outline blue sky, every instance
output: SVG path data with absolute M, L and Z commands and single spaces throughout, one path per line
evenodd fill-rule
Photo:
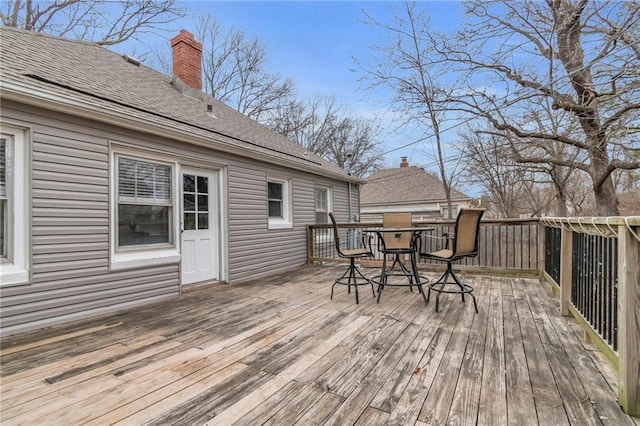
M 267 49 L 269 61 L 268 69 L 294 81 L 299 97 L 308 98 L 316 94 L 332 95 L 352 113 L 372 119 L 383 107 L 384 93 L 365 93 L 360 90 L 358 80 L 359 74 L 352 71 L 356 66 L 352 57 L 366 60 L 374 46 L 386 44 L 386 33 L 376 26 L 362 24 L 365 17 L 363 10 L 381 21 L 386 21 L 393 15 L 390 7 L 402 5 L 396 2 L 362 1 L 214 1 L 183 1 L 179 3 L 190 11 L 186 19 L 174 22 L 167 39 L 183 28 L 194 33 L 198 16 L 210 12 L 224 30 L 233 29 L 241 30 L 249 37 L 257 36 Z M 421 1 L 420 6 L 432 16 L 432 22 L 443 30 L 456 28 L 463 14 L 462 3 L 454 1 Z M 412 165 L 420 165 L 433 170 L 433 159 L 424 153 L 430 151 L 432 147 L 419 144 L 386 154 L 385 166 L 397 167 L 401 156 L 407 156 Z M 385 131 L 381 136 L 384 153 L 410 142 L 411 136 L 398 134 L 391 122 L 383 122 Z M 168 40 L 147 41 L 151 47 L 164 49 L 170 55 Z

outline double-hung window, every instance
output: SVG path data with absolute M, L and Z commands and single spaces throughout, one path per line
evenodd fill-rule
M 322 187 L 316 187 L 315 192 L 315 218 L 316 224 L 325 224 L 329 223 L 329 213 L 331 210 L 331 192 L 330 188 Z
M 24 130 L 6 126 L 2 126 L 0 137 L 0 283 L 5 284 L 16 284 L 28 282 L 28 247 L 29 213 L 28 196 L 29 192 L 28 183 L 27 139 Z
M 177 191 L 176 178 L 178 165 L 174 162 L 151 156 L 141 157 L 139 153 L 117 148 L 117 152 L 113 152 L 111 167 L 111 254 L 110 267 L 114 270 L 180 262 L 180 257 L 178 243 L 176 195 Z
M 172 165 L 122 156 L 117 156 L 117 249 L 121 250 L 131 248 L 173 245 L 173 228 Z
M 270 229 L 279 228 L 292 228 L 292 212 L 291 189 L 291 181 L 284 179 L 269 178 L 267 182 L 268 223 Z

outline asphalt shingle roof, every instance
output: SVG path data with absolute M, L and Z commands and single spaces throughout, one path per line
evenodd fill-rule
M 391 204 L 439 201 L 446 200 L 444 189 L 441 181 L 433 175 L 416 166 L 403 167 L 381 170 L 371 175 L 361 189 L 360 200 L 362 206 L 376 204 Z M 472 198 L 457 190 L 452 188 L 451 193 L 452 199 L 468 199 Z
M 273 159 L 281 158 L 299 165 L 302 169 L 321 174 L 325 172 L 340 176 L 347 180 L 354 180 L 345 171 L 234 110 L 206 95 L 200 100 L 184 95 L 171 84 L 171 78 L 143 65 L 137 66 L 125 60 L 122 56 L 105 48 L 92 43 L 66 39 L 0 26 L 0 89 L 7 94 L 8 86 L 25 88 L 35 96 L 48 97 L 50 101 L 62 100 L 88 106 L 106 113 L 114 113 L 153 125 L 167 128 L 206 141 L 221 142 L 246 153 L 247 149 L 251 150 L 258 159 L 261 152 Z M 207 105 L 211 105 L 215 118 L 207 114 Z

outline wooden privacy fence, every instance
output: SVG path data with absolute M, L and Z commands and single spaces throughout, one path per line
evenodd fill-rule
M 466 258 L 458 263 L 461 269 L 472 270 L 477 272 L 537 275 L 541 267 L 543 254 L 540 248 L 539 223 L 537 219 L 498 219 L 482 221 L 480 231 L 479 254 L 474 258 Z M 364 238 L 370 246 L 376 257 L 371 261 L 360 262 L 367 266 L 376 266 L 382 262 L 381 244 L 376 233 L 363 233 L 363 229 L 374 229 L 382 227 L 381 223 L 344 223 L 337 226 L 342 249 L 352 248 Z M 325 262 L 339 262 L 333 237 L 332 225 L 309 225 L 308 230 L 308 263 Z M 421 235 L 422 252 L 436 251 L 444 246 L 443 234 L 453 232 L 455 221 L 413 222 L 415 227 L 433 227 L 435 231 Z M 419 268 L 424 269 L 436 269 L 444 268 L 443 262 L 435 262 L 419 258 Z
M 574 316 L 585 330 L 585 335 L 597 345 L 618 370 L 619 402 L 627 414 L 640 416 L 640 217 L 620 218 L 542 218 L 541 223 L 545 228 L 545 258 L 543 276 L 557 287 L 560 297 L 560 308 L 564 316 Z

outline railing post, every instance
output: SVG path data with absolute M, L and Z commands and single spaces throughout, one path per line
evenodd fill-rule
M 315 256 L 314 250 L 314 246 L 313 241 L 314 241 L 313 230 L 312 225 L 308 225 L 307 228 L 307 264 L 312 264 L 312 260 Z
M 571 300 L 572 272 L 573 232 L 565 227 L 563 225 L 561 233 L 560 273 L 560 308 L 562 316 L 570 316 L 569 307 Z
M 538 264 L 539 276 L 541 280 L 544 278 L 544 274 L 546 266 L 545 261 L 546 239 L 546 227 L 540 220 L 537 227 L 538 239 L 538 254 L 537 252 L 538 260 Z
M 618 384 L 618 395 L 619 403 L 627 414 L 634 416 L 640 416 L 640 265 L 640 243 L 625 225 L 621 224 L 618 228 L 618 328 L 618 347 L 619 355 Z M 635 227 L 636 234 L 640 231 L 640 227 Z

